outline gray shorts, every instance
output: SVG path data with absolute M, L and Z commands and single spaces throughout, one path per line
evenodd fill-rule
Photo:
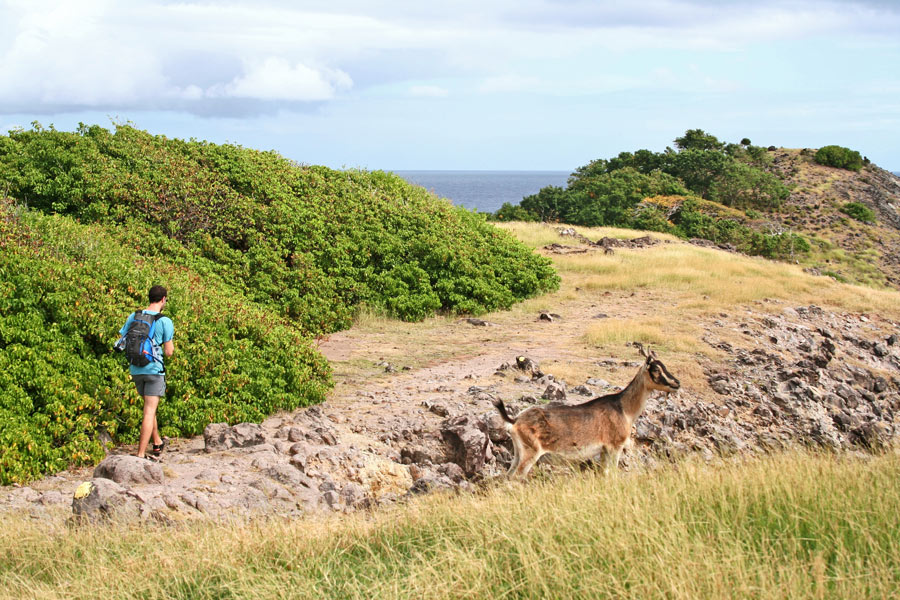
M 150 375 L 144 374 L 133 374 L 132 378 L 136 386 L 138 394 L 142 396 L 164 396 L 166 391 L 165 376 L 161 374 L 154 374 Z

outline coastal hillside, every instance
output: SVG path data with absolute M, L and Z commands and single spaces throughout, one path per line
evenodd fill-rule
M 10 595 L 93 597 L 129 588 L 135 597 L 264 597 L 302 595 L 343 598 L 400 597 L 783 597 L 889 597 L 900 583 L 898 535 L 900 399 L 900 292 L 838 282 L 794 265 L 690 244 L 668 234 L 517 223 L 498 226 L 551 260 L 562 279 L 558 290 L 473 319 L 442 315 L 411 323 L 363 311 L 352 328 L 323 337 L 317 347 L 330 363 L 334 385 L 321 405 L 278 412 L 260 423 L 210 423 L 202 436 L 173 440 L 159 466 L 129 456 L 134 446 L 115 447 L 98 467 L 75 468 L 24 485 L 0 488 L 0 539 L 8 569 L 0 577 Z M 510 484 L 502 478 L 512 459 L 512 445 L 491 402 L 502 398 L 512 414 L 552 401 L 576 404 L 617 391 L 634 377 L 642 360 L 633 342 L 649 345 L 682 385 L 672 396 L 652 395 L 634 427 L 618 476 L 605 476 L 590 468 L 542 459 L 527 482 Z M 89 480 L 114 520 L 94 512 L 97 523 L 71 527 L 74 494 Z
M 756 146 L 748 139 L 729 144 L 696 128 L 675 139 L 675 147 L 658 153 L 647 150 L 627 151 L 608 159 L 598 159 L 574 170 L 565 189 L 551 186 L 523 199 L 519 205 L 504 205 L 492 218 L 501 221 L 545 221 L 587 226 L 612 226 L 657 231 L 743 253 L 792 262 L 837 280 L 879 287 L 900 288 L 900 178 L 871 163 L 857 151 L 832 145 L 817 149 L 792 149 Z
M 159 413 L 164 436 L 197 435 L 210 422 L 259 421 L 274 411 L 319 403 L 330 384 L 328 365 L 314 347 L 314 338 L 349 327 L 360 311 L 381 313 L 412 322 L 436 314 L 467 314 L 507 308 L 525 298 L 556 288 L 559 282 L 550 262 L 482 218 L 387 173 L 336 170 L 295 164 L 273 152 L 164 138 L 122 124 L 111 131 L 95 126 L 64 132 L 38 126 L 0 137 L 0 425 L 0 483 L 28 481 L 41 474 L 100 460 L 107 444 L 133 441 L 141 415 L 122 359 L 111 347 L 127 314 L 145 306 L 148 287 L 160 282 L 171 290 L 168 311 L 175 321 L 177 354 L 168 364 L 169 394 Z

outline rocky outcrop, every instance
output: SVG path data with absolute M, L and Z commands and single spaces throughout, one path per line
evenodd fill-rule
M 470 478 L 480 474 L 484 467 L 486 461 L 491 459 L 490 447 L 491 443 L 487 425 L 483 419 L 466 415 L 449 419 L 441 424 L 441 436 L 447 445 L 447 452 L 448 462 L 454 463 L 459 466 L 466 477 Z
M 104 478 L 121 485 L 144 484 L 155 484 L 162 483 L 164 478 L 162 466 L 149 460 L 128 455 L 113 455 L 103 460 L 94 470 L 93 474 L 94 478 Z
M 244 448 L 265 443 L 266 439 L 262 429 L 259 425 L 248 423 L 242 423 L 231 427 L 226 423 L 212 423 L 204 429 L 203 435 L 206 452 L 214 452 L 234 448 Z

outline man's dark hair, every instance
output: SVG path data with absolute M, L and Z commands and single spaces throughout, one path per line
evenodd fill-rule
M 160 285 L 156 285 L 150 288 L 148 296 L 149 296 L 149 301 L 151 304 L 159 302 L 165 297 L 167 296 L 167 292 L 166 288 Z

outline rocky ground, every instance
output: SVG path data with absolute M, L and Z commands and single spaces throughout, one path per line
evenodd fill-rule
M 588 356 L 582 336 L 592 322 L 625 311 L 653 313 L 657 299 L 648 291 L 589 294 L 562 303 L 551 312 L 507 316 L 501 325 L 473 318 L 441 322 L 431 339 L 467 340 L 460 352 L 402 368 L 394 357 L 429 351 L 414 342 L 387 347 L 383 336 L 356 330 L 335 334 L 320 346 L 336 368 L 336 388 L 324 405 L 271 417 L 261 424 L 210 424 L 201 438 L 171 440 L 160 464 L 132 457 L 133 447 L 113 448 L 100 466 L 61 473 L 26 486 L 0 489 L 0 509 L 47 519 L 67 518 L 74 512 L 92 520 L 106 513 L 170 523 L 200 518 L 223 519 L 275 515 L 288 517 L 372 507 L 440 489 L 467 488 L 504 473 L 511 458 L 509 440 L 491 403 L 494 398 L 503 398 L 513 413 L 542 402 L 579 402 L 623 388 L 640 367 L 637 350 L 623 347 L 618 357 Z M 799 444 L 860 452 L 890 445 L 900 438 L 900 325 L 877 316 L 831 312 L 818 308 L 765 300 L 695 324 L 708 351 L 695 353 L 697 375 L 675 395 L 652 397 L 634 429 L 635 446 L 624 455 L 623 469 L 639 469 L 692 453 L 711 459 L 722 454 L 755 453 Z M 543 365 L 578 364 L 586 371 L 603 375 L 568 382 Z M 543 469 L 568 469 L 551 461 Z M 341 367 L 364 364 L 370 369 Z

